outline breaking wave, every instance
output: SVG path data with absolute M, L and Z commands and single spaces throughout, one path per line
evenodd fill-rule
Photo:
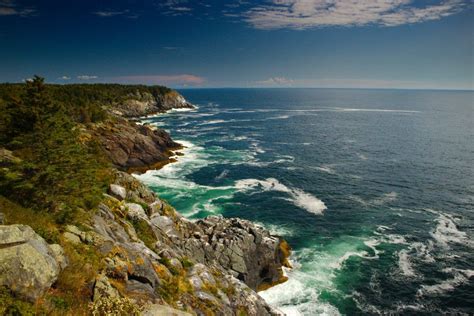
M 265 180 L 250 179 L 238 180 L 235 185 L 237 189 L 240 189 L 245 191 L 259 189 L 263 192 L 264 191 L 275 191 L 287 193 L 289 196 L 288 200 L 292 202 L 300 208 L 304 209 L 312 214 L 319 215 L 323 214 L 324 210 L 327 209 L 325 203 L 314 196 L 300 189 L 294 188 L 290 188 L 281 183 L 277 179 L 269 178 Z

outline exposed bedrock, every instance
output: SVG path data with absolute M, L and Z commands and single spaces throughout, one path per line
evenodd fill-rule
M 134 94 L 130 95 L 130 98 L 121 103 L 114 106 L 114 113 L 126 117 L 139 117 L 158 113 L 162 113 L 172 109 L 190 108 L 194 108 L 193 105 L 186 101 L 184 97 L 174 90 L 171 90 L 156 97 L 148 92 L 140 92 L 138 91 Z
M 135 171 L 142 171 L 149 169 L 157 168 L 169 162 L 169 158 L 172 154 L 172 150 L 180 148 L 179 144 L 174 142 L 168 133 L 160 129 L 154 129 L 148 126 L 139 125 L 121 118 L 117 118 L 116 120 L 104 122 L 95 125 L 90 128 L 90 132 L 98 139 L 102 147 L 114 166 L 122 170 Z
M 118 172 L 116 183 L 110 187 L 110 194 L 91 223 L 91 230 L 81 238 L 82 242 L 92 242 L 105 256 L 105 267 L 95 285 L 94 300 L 106 297 L 127 297 L 139 301 L 143 304 L 166 304 L 192 314 L 203 315 L 211 311 L 218 315 L 237 315 L 241 312 L 250 315 L 275 315 L 279 313 L 273 309 L 256 293 L 257 289 L 266 287 L 284 280 L 282 266 L 286 265 L 289 249 L 284 241 L 248 221 L 234 218 L 228 219 L 219 216 L 215 216 L 193 222 L 184 218 L 165 202 L 156 197 L 151 191 L 127 173 Z

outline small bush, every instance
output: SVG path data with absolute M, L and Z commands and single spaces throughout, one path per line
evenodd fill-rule
M 120 316 L 129 316 L 140 315 L 140 310 L 138 306 L 133 303 L 130 299 L 126 298 L 101 298 L 90 305 L 90 311 L 93 316 L 113 315 Z

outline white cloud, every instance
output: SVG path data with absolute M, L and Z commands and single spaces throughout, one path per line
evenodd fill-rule
M 129 12 L 129 10 L 119 11 L 107 10 L 103 10 L 105 11 L 97 11 L 92 13 L 100 17 L 112 17 L 114 16 L 123 15 Z
M 83 80 L 88 80 L 97 79 L 98 77 L 99 76 L 91 75 L 80 75 L 76 77 L 78 78 L 76 79 Z
M 257 85 L 270 86 L 292 86 L 294 82 L 294 80 L 285 78 L 286 77 L 273 77 L 266 80 L 260 81 L 256 81 Z
M 67 76 L 63 76 L 58 79 L 63 80 L 69 80 L 72 78 Z
M 296 29 L 303 29 L 333 26 L 357 26 L 370 25 L 393 26 L 436 20 L 459 12 L 468 4 L 462 0 L 449 0 L 439 1 L 435 4 L 426 5 L 422 7 L 414 5 L 412 0 L 298 0 L 271 0 L 269 4 L 256 6 L 248 10 L 244 15 L 245 20 L 257 29 L 279 29 L 283 28 Z
M 30 7 L 19 7 L 14 0 L 1 0 L 0 3 L 0 16 L 16 16 L 25 17 L 32 16 L 36 15 L 37 11 L 34 8 Z
M 188 0 L 167 0 L 160 3 L 159 2 L 159 7 L 161 7 L 169 11 L 163 12 L 166 15 L 170 15 L 177 16 L 185 14 L 190 14 L 193 10 L 191 7 L 187 6 L 189 4 Z

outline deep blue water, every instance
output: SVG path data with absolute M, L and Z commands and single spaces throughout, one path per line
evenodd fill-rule
M 288 240 L 294 250 L 293 259 L 294 270 L 288 271 L 289 281 L 260 293 L 269 303 L 290 315 L 347 314 L 401 314 L 474 313 L 474 163 L 474 105 L 472 92 L 376 90 L 310 89 L 212 89 L 208 90 L 182 90 L 182 94 L 200 109 L 189 112 L 173 112 L 145 120 L 168 130 L 174 139 L 187 146 L 178 162 L 139 177 L 186 216 L 196 218 L 214 214 L 241 217 L 255 221 Z

